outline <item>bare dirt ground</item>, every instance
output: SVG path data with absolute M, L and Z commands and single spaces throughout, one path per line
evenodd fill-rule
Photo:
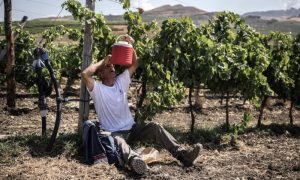
M 204 151 L 195 166 L 188 168 L 184 167 L 165 150 L 159 149 L 164 160 L 150 164 L 150 171 L 142 176 L 137 176 L 130 172 L 104 164 L 98 164 L 91 166 L 85 164 L 82 150 L 76 139 L 79 102 L 71 102 L 63 105 L 63 110 L 61 124 L 59 131 L 60 134 L 51 153 L 43 152 L 47 142 L 41 136 L 41 125 L 39 111 L 36 104 L 37 98 L 29 98 L 17 99 L 17 109 L 9 113 L 5 107 L 6 98 L 0 98 L 0 179 L 300 179 L 300 111 L 296 109 L 294 115 L 296 126 L 292 128 L 286 125 L 289 121 L 288 116 L 288 105 L 279 105 L 273 101 L 265 111 L 264 128 L 259 130 L 255 128 L 258 111 L 251 105 L 246 105 L 252 114 L 253 118 L 244 134 L 238 135 L 235 144 L 223 138 L 219 141 L 213 136 L 214 129 L 224 123 L 225 113 L 225 107 L 219 103 L 219 99 L 209 98 L 205 99 L 203 111 L 196 114 L 196 131 L 198 135 L 191 139 L 186 138 L 190 125 L 190 113 L 184 108 L 187 104 L 186 100 L 182 102 L 177 107 L 155 116 L 154 121 L 158 122 L 168 128 L 180 142 L 187 145 L 197 142 L 203 143 Z M 230 123 L 237 123 L 241 121 L 245 108 L 238 99 L 230 99 Z M 55 117 L 55 100 L 48 97 L 49 108 L 47 128 L 52 129 Z M 90 119 L 96 119 L 95 111 L 91 108 Z

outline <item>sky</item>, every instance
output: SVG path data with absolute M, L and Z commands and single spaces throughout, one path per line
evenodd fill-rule
M 239 14 L 243 14 L 247 12 L 258 11 L 275 10 L 279 10 L 292 8 L 300 8 L 300 0 L 131 0 L 131 4 L 132 10 L 136 10 L 137 7 L 140 7 L 146 10 L 149 10 L 166 4 L 172 5 L 181 4 L 185 6 L 193 6 L 200 9 L 210 12 L 217 11 L 232 11 Z M 14 21 L 20 21 L 24 15 L 27 15 L 29 19 L 41 18 L 46 17 L 54 17 L 70 15 L 68 11 L 62 9 L 61 4 L 66 0 L 12 0 L 13 18 Z M 114 0 L 96 0 L 95 5 L 96 3 L 95 11 L 99 13 L 106 15 L 110 14 L 115 15 L 123 14 L 124 12 L 121 5 Z M 0 0 L 0 22 L 4 21 L 4 0 Z M 78 0 L 84 5 L 85 5 L 85 0 Z

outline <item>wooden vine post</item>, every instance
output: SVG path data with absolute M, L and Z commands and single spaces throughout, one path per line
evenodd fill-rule
M 82 128 L 83 122 L 84 121 L 89 119 L 89 97 L 90 97 L 85 85 L 84 81 L 81 78 L 80 96 L 81 102 L 80 100 L 79 109 L 78 129 L 79 134 L 80 133 L 82 132 Z M 91 64 L 92 60 L 92 46 L 93 42 L 92 31 L 92 24 L 87 23 L 85 20 L 84 44 L 83 45 L 83 56 L 82 71 L 85 69 Z M 95 7 L 95 0 L 86 0 L 86 7 L 93 11 L 94 11 Z
M 12 29 L 12 4 L 11 0 L 6 0 L 4 1 L 5 11 L 4 17 L 5 25 L 5 33 L 7 45 L 7 63 L 5 71 L 6 72 L 7 84 L 7 107 L 10 108 L 15 108 L 16 90 L 15 71 L 15 58 L 14 43 L 14 39 Z

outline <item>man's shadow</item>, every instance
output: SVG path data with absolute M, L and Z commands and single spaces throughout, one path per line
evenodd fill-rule
M 17 145 L 21 147 L 20 150 L 24 149 L 28 149 L 28 153 L 34 158 L 51 157 L 57 157 L 64 154 L 67 158 L 76 159 L 80 163 L 85 164 L 84 151 L 81 138 L 78 133 L 71 133 L 59 134 L 55 141 L 55 142 L 51 151 L 46 150 L 49 142 L 52 131 L 51 132 L 48 128 L 47 132 L 47 136 L 42 136 L 37 134 L 23 135 L 11 136 L 0 140 L 0 143 L 8 147 Z

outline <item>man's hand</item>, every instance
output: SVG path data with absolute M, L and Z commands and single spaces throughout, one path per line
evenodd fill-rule
M 104 69 L 106 65 L 108 65 L 112 64 L 111 61 L 112 55 L 108 54 L 110 55 L 107 55 L 107 56 L 103 58 L 103 63 L 98 64 L 97 69 L 96 68 L 97 73 L 99 73 Z
M 127 34 L 123 36 L 123 40 L 128 42 L 129 44 L 133 44 L 134 43 L 134 39 L 130 36 Z
M 111 64 L 111 60 L 112 56 L 110 54 L 105 57 L 104 58 L 104 65 Z

